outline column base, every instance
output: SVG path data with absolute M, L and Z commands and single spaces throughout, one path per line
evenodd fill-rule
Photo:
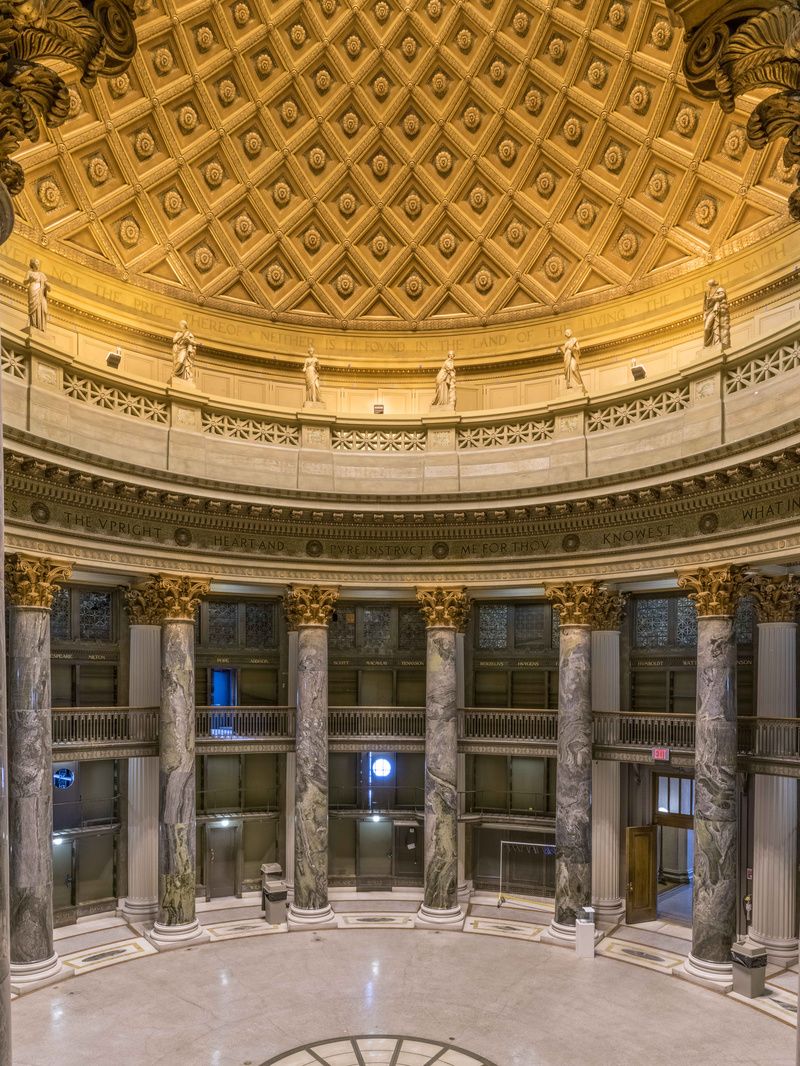
M 596 921 L 607 924 L 617 925 L 624 919 L 626 909 L 625 902 L 621 897 L 616 899 L 606 899 L 593 901 L 592 905 L 595 909 Z
M 337 924 L 336 916 L 329 902 L 323 908 L 309 909 L 299 908 L 292 902 L 287 915 L 287 922 L 290 930 L 314 929 L 323 928 L 335 928 Z
M 733 972 L 732 963 L 717 963 L 700 959 L 689 953 L 682 967 L 678 968 L 678 972 L 693 981 L 699 982 L 718 991 L 726 992 L 731 990 L 733 983 Z
M 424 928 L 453 929 L 462 929 L 465 913 L 460 906 L 442 909 L 428 907 L 422 903 L 415 917 L 415 926 Z
M 73 976 L 73 971 L 68 968 L 64 967 L 58 954 L 54 952 L 52 956 L 47 959 L 29 963 L 10 963 L 10 983 L 12 992 L 21 995 L 68 978 Z
M 131 923 L 141 924 L 145 922 L 154 922 L 158 912 L 158 902 L 156 899 L 148 900 L 125 898 L 120 901 L 118 909 L 123 917 Z
M 196 917 L 192 922 L 171 926 L 155 922 L 152 928 L 145 934 L 147 939 L 160 951 L 169 950 L 206 942 L 211 939 L 208 933 L 200 924 Z
M 457 897 L 460 904 L 468 904 L 471 898 L 473 891 L 473 885 L 472 881 L 467 881 L 458 885 L 457 892 Z
M 576 941 L 576 926 L 565 924 L 552 920 L 549 926 L 544 930 L 539 938 L 541 942 L 549 943 L 561 946 L 574 948 Z M 600 930 L 595 930 L 594 939 L 595 945 L 602 939 L 604 934 Z
M 769 937 L 753 930 L 751 926 L 748 932 L 748 939 L 766 948 L 769 962 L 779 964 L 790 965 L 798 961 L 798 938 L 785 939 Z

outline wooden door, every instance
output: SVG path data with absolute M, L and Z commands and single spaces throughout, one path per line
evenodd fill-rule
M 628 827 L 626 831 L 627 877 L 626 906 L 626 922 L 630 924 L 653 920 L 657 918 L 657 825 Z

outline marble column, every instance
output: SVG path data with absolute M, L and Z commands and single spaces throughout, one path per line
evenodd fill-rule
M 591 709 L 591 628 L 593 603 L 598 590 L 595 582 L 548 587 L 545 593 L 559 613 L 560 634 L 557 779 L 556 784 L 556 864 L 555 915 L 547 934 L 548 938 L 574 942 L 576 917 L 582 907 L 590 905 L 592 889 L 591 858 L 592 724 Z
M 684 967 L 689 975 L 722 986 L 729 986 L 732 980 L 731 946 L 735 938 L 736 912 L 737 795 L 736 654 L 733 618 L 739 598 L 747 591 L 749 580 L 739 566 L 726 566 L 708 569 L 704 568 L 679 576 L 678 583 L 695 603 L 698 619 L 696 736 L 695 757 L 695 834 L 692 931 L 692 948 Z
M 624 916 L 625 905 L 620 890 L 621 836 L 620 762 L 613 760 L 594 760 L 592 766 L 592 833 L 591 850 L 592 872 L 592 899 L 598 921 L 615 924 Z M 620 632 L 626 596 L 602 587 L 597 590 L 592 611 L 591 654 L 591 703 L 593 712 L 620 712 Z
M 10 952 L 9 870 L 7 730 L 5 611 L 0 611 L 0 1066 L 10 1066 L 12 1057 L 11 1024 L 10 1009 L 11 997 Z M 0 466 L 0 515 L 4 515 L 4 472 Z M 3 569 L 0 567 L 0 606 L 5 602 L 5 579 Z M 0 521 L 0 558 L 4 557 L 4 525 Z M 2 442 L 2 385 L 0 381 L 0 445 Z
M 293 899 L 294 889 L 295 838 L 294 834 L 295 818 L 296 764 L 295 751 L 285 754 L 284 807 L 285 828 L 284 835 L 285 848 L 284 863 L 284 876 L 287 883 L 289 900 Z M 296 709 L 297 703 L 297 688 L 298 634 L 296 630 L 288 630 L 288 701 L 290 706 Z
M 154 920 L 158 912 L 159 760 L 157 756 L 128 758 L 127 819 L 128 868 L 128 896 L 122 901 L 121 910 L 130 921 L 139 922 Z M 152 584 L 130 588 L 125 594 L 129 618 L 129 685 L 128 704 L 130 708 L 156 707 L 160 705 L 161 657 L 160 606 Z
M 795 781 L 775 775 L 755 774 L 754 804 L 753 905 L 750 937 L 767 948 L 770 960 L 785 967 L 798 960 L 798 948 L 796 913 L 797 841 L 797 786 Z M 800 584 L 795 576 L 771 577 L 759 575 L 755 580 L 753 590 L 758 615 L 757 712 L 758 716 L 795 718 L 797 713 L 796 680 L 797 626 L 795 621 Z
M 57 582 L 68 579 L 71 567 L 48 560 L 9 554 L 5 562 L 6 597 L 9 606 L 8 713 L 11 960 L 11 985 L 14 990 L 26 990 L 66 975 L 54 949 L 52 903 L 53 875 L 52 850 L 52 769 L 50 639 L 50 610 Z
M 417 590 L 417 598 L 427 626 L 425 777 L 425 850 L 424 897 L 417 916 L 418 924 L 438 927 L 460 925 L 464 918 L 458 899 L 458 819 L 457 636 L 467 623 L 469 600 L 464 588 L 436 588 Z
M 194 643 L 194 617 L 200 601 L 209 591 L 209 582 L 185 576 L 159 575 L 148 584 L 148 592 L 158 604 L 157 611 L 161 618 L 161 681 L 159 731 L 159 895 L 157 919 L 147 936 L 161 950 L 208 938 L 197 920 L 195 907 L 196 863 L 195 700 Z
M 297 633 L 297 672 L 294 833 L 294 893 L 288 917 L 290 926 L 303 928 L 331 924 L 335 919 L 328 897 L 328 625 L 338 597 L 338 589 L 294 586 L 288 591 L 284 602 L 288 623 Z

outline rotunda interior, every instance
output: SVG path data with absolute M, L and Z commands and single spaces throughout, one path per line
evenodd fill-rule
M 6 6 L 0 50 L 0 338 L 5 644 L 0 746 L 0 1063 L 98 1062 L 364 1066 L 565 1066 L 569 1063 L 704 1062 L 795 1063 L 798 989 L 798 593 L 800 586 L 799 0 L 212 0 L 71 0 Z

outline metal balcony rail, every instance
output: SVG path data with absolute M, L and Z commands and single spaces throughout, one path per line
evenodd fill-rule
M 294 734 L 294 708 L 286 706 L 254 706 L 250 707 L 234 706 L 198 706 L 196 710 L 196 736 L 198 740 L 243 740 L 265 738 L 292 738 Z
M 424 787 L 371 784 L 356 786 L 332 786 L 329 790 L 329 808 L 336 810 L 369 811 L 424 811 Z
M 54 747 L 60 747 L 93 745 L 97 746 L 127 744 L 156 744 L 158 737 L 158 724 L 159 712 L 157 708 L 94 707 L 90 708 L 52 708 L 52 742 Z
M 459 712 L 459 739 L 491 739 L 515 741 L 556 742 L 558 715 L 557 710 L 539 710 L 496 708 L 465 708 Z
M 475 813 L 514 816 L 512 815 L 553 817 L 555 812 L 555 795 L 544 792 L 522 792 L 518 790 L 507 790 L 479 789 L 459 792 L 459 796 L 462 800 L 464 813 Z
M 605 747 L 628 746 L 646 748 L 663 747 L 678 751 L 693 751 L 695 746 L 695 714 L 638 712 L 625 713 L 611 712 L 594 712 L 593 717 L 593 743 Z
M 738 749 L 740 755 L 756 758 L 786 760 L 800 760 L 800 718 L 777 718 L 760 716 L 758 717 L 742 717 L 737 720 L 738 730 Z
M 384 707 L 329 707 L 329 738 L 334 739 L 365 739 L 392 738 L 425 739 L 425 708 Z

